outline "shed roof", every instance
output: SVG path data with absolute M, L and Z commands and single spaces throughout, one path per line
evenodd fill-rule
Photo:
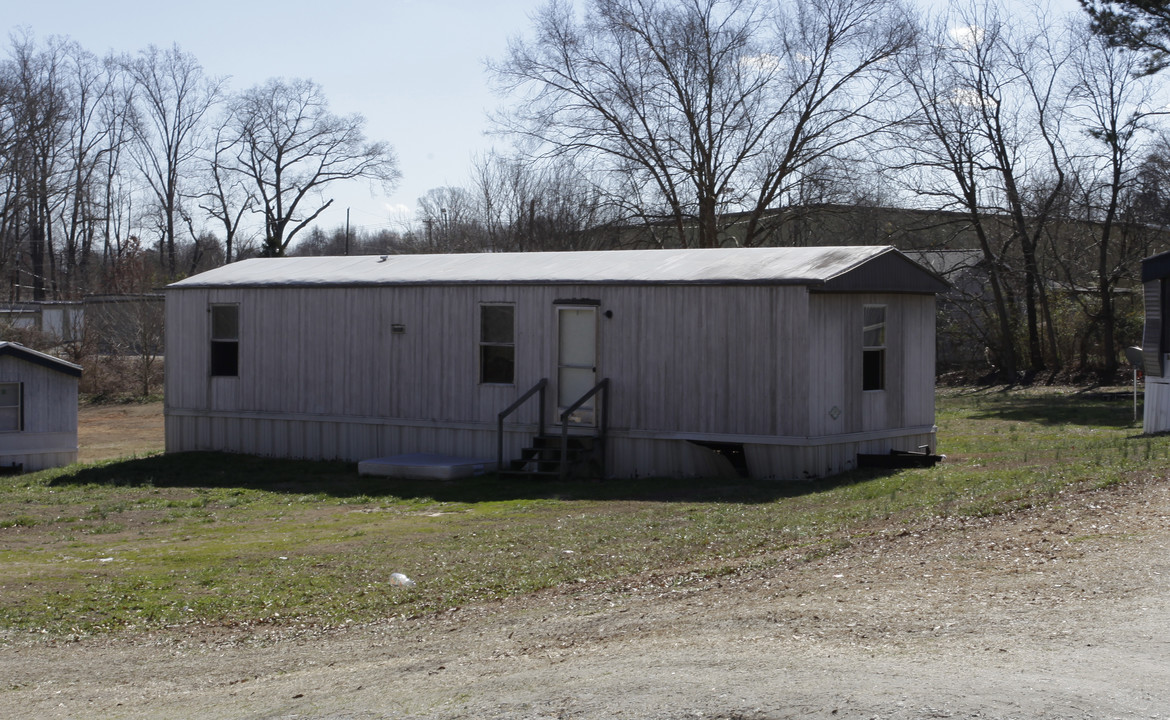
M 495 284 L 545 285 L 550 284 L 686 284 L 811 285 L 827 291 L 877 291 L 931 293 L 946 290 L 946 282 L 890 246 L 852 246 L 844 247 L 753 248 L 407 255 L 249 259 L 206 272 L 168 286 L 176 289 L 222 287 L 307 287 Z
M 82 367 L 50 355 L 33 350 L 17 343 L 0 341 L 0 357 L 11 356 L 75 377 L 80 377 L 82 373 Z

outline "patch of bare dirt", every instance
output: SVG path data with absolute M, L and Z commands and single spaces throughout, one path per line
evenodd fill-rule
M 165 443 L 163 412 L 163 401 L 148 403 L 82 405 L 79 410 L 78 440 L 79 444 L 79 461 L 85 463 L 163 451 Z
M 1147 479 L 1125 487 L 1061 497 L 1050 507 L 986 519 L 941 519 L 917 528 L 879 528 L 832 556 L 804 563 L 799 553 L 777 553 L 722 577 L 637 578 L 625 583 L 584 583 L 495 604 L 462 608 L 437 615 L 325 631 L 288 627 L 249 633 L 209 627 L 131 638 L 11 642 L 0 651 L 0 717 L 211 718 L 704 718 L 1170 718 L 1170 488 L 1164 480 Z

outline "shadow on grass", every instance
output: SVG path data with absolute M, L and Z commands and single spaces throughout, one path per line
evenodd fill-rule
M 456 480 L 410 480 L 358 476 L 355 463 L 275 459 L 215 452 L 192 452 L 126 460 L 64 472 L 49 483 L 54 486 L 96 485 L 114 487 L 201 488 L 238 488 L 302 495 L 306 494 L 340 498 L 358 497 L 411 499 L 469 503 L 537 499 L 626 501 L 762 503 L 819 492 L 879 477 L 894 471 L 858 470 L 821 480 L 793 481 L 647 478 L 605 481 L 577 480 L 562 482 L 503 480 L 492 474 Z
M 1077 425 L 1118 428 L 1134 426 L 1133 394 L 1129 392 L 1108 392 L 1087 390 L 1075 393 L 1044 395 L 1028 395 L 1006 392 L 965 397 L 963 402 L 975 408 L 972 419 L 994 419 L 1050 425 Z M 1138 416 L 1140 421 L 1141 407 L 1139 403 Z

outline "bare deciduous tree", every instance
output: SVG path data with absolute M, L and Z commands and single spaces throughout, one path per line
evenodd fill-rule
M 903 126 L 904 135 L 900 148 L 907 158 L 898 170 L 906 171 L 911 191 L 943 210 L 960 212 L 966 217 L 983 257 L 992 296 L 992 309 L 987 318 L 996 330 L 985 338 L 989 347 L 995 348 L 997 364 L 1008 377 L 1014 377 L 1017 369 L 1017 357 L 1013 334 L 1014 316 L 1007 285 L 1007 246 L 997 241 L 986 200 L 989 193 L 981 120 L 978 106 L 983 100 L 967 86 L 952 64 L 950 55 L 978 38 L 954 37 L 948 24 L 944 22 L 924 32 L 914 52 L 903 57 L 901 65 L 905 80 L 912 93 L 917 110 Z
M 53 41 L 40 50 L 31 35 L 13 39 L 13 57 L 7 69 L 10 76 L 11 89 L 9 109 L 14 136 L 9 148 L 11 169 L 14 177 L 11 211 L 14 222 L 8 227 L 16 242 L 24 246 L 17 254 L 27 254 L 26 277 L 30 278 L 33 299 L 41 300 L 51 295 L 55 284 L 54 212 L 61 200 L 64 153 L 62 149 L 69 116 L 68 99 L 63 79 L 64 49 L 62 41 Z M 18 278 L 15 283 L 18 295 L 22 284 Z
M 102 100 L 100 111 L 100 124 L 105 130 L 105 144 L 100 150 L 102 174 L 101 181 L 102 214 L 101 223 L 102 240 L 101 257 L 103 269 L 107 269 L 124 254 L 131 236 L 130 217 L 133 205 L 131 189 L 135 184 L 126 170 L 127 149 L 134 140 L 138 122 L 134 99 L 135 82 L 125 71 L 118 58 L 110 57 L 104 61 L 112 80 Z
M 610 207 L 597 184 L 565 157 L 554 163 L 539 163 L 521 155 L 503 155 L 493 152 L 480 157 L 474 162 L 473 179 L 489 246 L 496 251 L 587 250 L 611 247 L 605 228 L 611 223 Z
M 1067 61 L 1067 46 L 1053 45 L 1048 23 L 1004 22 L 1003 9 L 991 4 L 962 14 L 968 37 L 967 47 L 956 58 L 963 90 L 970 93 L 976 107 L 989 162 L 987 169 L 996 180 L 1001 212 L 1010 219 L 1011 241 L 1019 247 L 1023 265 L 1027 345 L 1030 371 L 1040 371 L 1050 366 L 1042 346 L 1041 317 L 1047 329 L 1051 365 L 1058 369 L 1061 361 L 1057 353 L 1044 272 L 1040 265 L 1039 244 L 1056 203 L 1063 193 L 1065 180 L 1061 129 L 1066 107 L 1056 88 Z
M 428 252 L 476 252 L 485 249 L 486 239 L 475 198 L 469 191 L 460 187 L 445 186 L 431 189 L 417 199 L 417 216 L 422 225 L 423 238 Z
M 339 116 L 330 113 L 322 89 L 312 81 L 274 79 L 246 91 L 232 101 L 235 152 L 234 169 L 246 176 L 264 217 L 265 235 L 262 253 L 271 256 L 283 255 L 296 234 L 315 220 L 334 200 L 322 197 L 321 192 L 339 180 L 369 180 L 389 190 L 400 177 L 395 155 L 388 143 L 367 141 L 363 132 L 365 121 L 360 115 Z
M 206 115 L 220 98 L 223 81 L 206 77 L 197 59 L 177 46 L 165 51 L 151 46 L 134 57 L 125 59 L 126 70 L 134 80 L 139 108 L 138 141 L 135 145 L 134 157 L 140 171 L 148 184 L 157 205 L 161 247 L 165 249 L 167 273 L 174 278 L 177 272 L 176 237 L 182 224 L 183 182 L 200 153 Z
M 724 215 L 733 208 L 748 211 L 738 241 L 751 246 L 763 239 L 765 212 L 781 199 L 791 184 L 817 162 L 883 127 L 894 82 L 886 63 L 909 45 L 912 37 L 905 11 L 892 0 L 825 0 L 815 3 L 756 0 L 591 0 L 579 22 L 570 3 L 553 0 L 537 14 L 532 40 L 514 42 L 504 60 L 491 66 L 502 88 L 517 95 L 516 110 L 500 119 L 505 129 L 540 143 L 547 156 L 585 157 L 609 170 L 611 198 L 626 202 L 628 214 L 650 223 L 669 222 L 677 245 L 716 246 L 726 241 Z
M 1112 46 L 1104 38 L 1091 36 L 1086 27 L 1076 27 L 1073 31 L 1075 53 L 1072 65 L 1071 111 L 1077 126 L 1087 142 L 1074 160 L 1076 195 L 1072 216 L 1078 221 L 1076 234 L 1080 241 L 1071 247 L 1057 247 L 1052 254 L 1064 271 L 1067 284 L 1074 287 L 1079 278 L 1094 277 L 1096 286 L 1094 295 L 1073 294 L 1093 327 L 1099 329 L 1105 374 L 1118 369 L 1117 316 L 1114 297 L 1119 286 L 1130 283 L 1140 259 L 1150 252 L 1148 233 L 1140 229 L 1128 209 L 1135 204 L 1143 156 L 1153 138 L 1153 119 L 1163 114 L 1164 100 L 1159 97 L 1156 86 L 1143 73 L 1147 60 L 1124 47 Z
M 124 132 L 125 121 L 123 112 L 106 112 L 117 105 L 120 68 L 112 61 L 102 61 L 75 43 L 68 43 L 66 47 L 65 64 L 71 101 L 71 112 L 68 135 L 69 144 L 64 160 L 71 166 L 61 224 L 64 236 L 62 255 L 63 284 L 65 293 L 81 293 L 90 289 L 89 273 L 94 242 L 107 228 L 109 190 L 103 188 L 103 181 L 110 176 L 107 170 L 126 139 Z
M 225 262 L 230 263 L 238 258 L 237 236 L 243 225 L 243 217 L 255 207 L 256 197 L 249 191 L 250 185 L 248 176 L 235 170 L 236 139 L 232 128 L 232 109 L 228 108 L 224 121 L 217 128 L 205 162 L 208 178 L 205 184 L 207 188 L 199 199 L 199 207 L 224 227 Z
M 1021 277 L 1028 369 L 1035 371 L 1059 365 L 1039 246 L 1065 188 L 1065 151 L 1062 132 L 1068 105 L 1060 91 L 1060 79 L 1067 63 L 1067 47 L 1053 44 L 1047 23 L 1005 22 L 1001 7 L 992 4 L 964 7 L 936 18 L 933 28 L 924 33 L 918 50 L 902 63 L 905 78 L 919 108 L 907 124 L 903 147 L 911 168 L 912 188 L 920 197 L 935 198 L 945 210 L 958 209 L 967 215 L 988 269 L 998 331 L 991 344 L 1006 375 L 1014 378 L 1018 357 L 1015 345 L 1015 305 L 1010 300 L 1013 276 Z M 1044 336 L 1048 341 L 1047 361 L 1043 343 Z

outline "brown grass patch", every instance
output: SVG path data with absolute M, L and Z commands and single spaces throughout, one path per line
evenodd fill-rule
M 85 463 L 118 458 L 144 455 L 163 451 L 165 443 L 163 411 L 163 401 L 145 403 L 123 404 L 83 404 L 79 411 L 79 461 Z

